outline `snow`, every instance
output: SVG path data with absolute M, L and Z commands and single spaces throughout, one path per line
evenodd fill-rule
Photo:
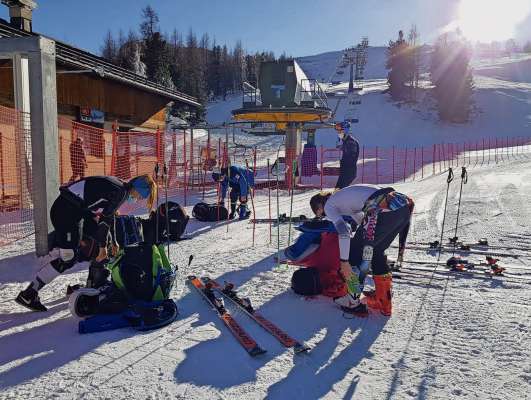
M 361 399 L 470 398 L 522 399 L 529 395 L 531 372 L 529 361 L 531 356 L 529 282 L 517 279 L 451 275 L 446 272 L 404 272 L 401 279 L 394 279 L 394 315 L 389 319 L 373 313 L 366 319 L 346 319 L 328 298 L 303 299 L 288 289 L 293 267 L 277 267 L 273 259 L 276 249 L 276 227 L 273 227 L 273 244 L 269 244 L 268 224 L 256 225 L 256 244 L 252 248 L 252 226 L 247 221 L 215 224 L 192 221 L 186 232 L 192 239 L 171 245 L 171 258 L 181 266 L 180 277 L 174 294 L 181 313 L 176 323 L 153 332 L 139 333 L 126 329 L 79 336 L 76 322 L 69 314 L 64 293 L 66 285 L 85 281 L 86 265 L 79 266 L 60 277 L 42 291 L 42 299 L 51 309 L 43 314 L 26 312 L 12 301 L 18 291 L 25 287 L 39 261 L 27 250 L 19 255 L 6 254 L 0 262 L 0 349 L 0 398 L 194 398 L 272 398 L 357 398 Z M 518 159 L 495 166 L 478 166 L 469 170 L 469 181 L 463 192 L 460 238 L 471 241 L 487 235 L 490 243 L 529 248 L 531 206 L 526 195 L 531 189 L 531 162 L 527 153 Z M 227 304 L 235 317 L 268 353 L 256 359 L 249 357 L 199 295 L 183 284 L 187 274 L 205 275 L 235 283 L 260 311 L 288 333 L 313 347 L 308 355 L 294 355 L 242 313 Z M 436 240 L 441 224 L 446 174 L 441 174 L 422 181 L 396 185 L 397 189 L 411 195 L 416 205 L 410 241 Z M 457 181 L 451 186 L 446 229 L 452 235 L 459 185 Z M 293 213 L 310 215 L 308 201 L 313 192 L 295 193 Z M 264 191 L 254 199 L 258 217 L 268 216 L 268 202 Z M 518 266 L 530 262 L 529 251 L 507 250 L 519 256 L 506 265 Z M 409 250 L 406 258 L 430 261 L 434 257 L 426 252 Z M 289 196 L 280 192 L 280 212 L 289 212 Z M 282 247 L 287 243 L 288 225 L 281 225 Z M 189 268 L 184 265 L 190 253 L 196 258 Z M 511 273 L 529 276 L 529 270 L 515 270 Z M 396 256 L 394 247 L 389 253 Z
M 181 313 L 177 321 L 163 329 L 140 333 L 127 329 L 84 335 L 77 334 L 77 322 L 70 315 L 64 293 L 67 285 L 86 281 L 87 265 L 82 264 L 64 274 L 43 289 L 40 296 L 49 309 L 47 313 L 31 313 L 12 302 L 17 293 L 25 287 L 42 261 L 34 257 L 31 237 L 0 249 L 0 399 L 45 398 L 174 399 L 337 399 L 528 399 L 531 392 L 531 315 L 529 279 L 448 274 L 443 265 L 432 271 L 405 270 L 394 279 L 394 315 L 389 319 L 371 312 L 367 319 L 347 319 L 328 298 L 305 299 L 294 294 L 289 287 L 293 267 L 277 266 L 274 260 L 277 250 L 277 226 L 272 226 L 272 243 L 268 224 L 257 224 L 253 246 L 253 227 L 248 221 L 225 223 L 203 223 L 192 220 L 186 230 L 187 240 L 171 245 L 171 260 L 180 266 L 179 277 L 173 293 Z M 468 125 L 448 125 L 437 122 L 427 97 L 419 106 L 396 105 L 381 93 L 387 88 L 378 66 L 370 67 L 360 107 L 360 123 L 354 131 L 364 145 L 411 145 L 470 140 L 488 136 L 528 136 L 531 128 L 531 81 L 519 78 L 529 65 L 526 56 L 502 60 L 485 60 L 476 65 L 478 117 Z M 463 190 L 459 237 L 469 242 L 487 236 L 491 245 L 528 249 L 531 244 L 530 227 L 531 153 L 523 153 L 499 165 L 476 165 L 469 169 L 469 181 Z M 295 355 L 230 304 L 226 305 L 234 316 L 268 353 L 253 360 L 239 345 L 203 299 L 185 284 L 185 277 L 191 273 L 236 283 L 242 297 L 249 297 L 255 307 L 287 333 L 313 347 L 309 354 Z M 438 240 L 442 222 L 442 210 L 446 188 L 445 172 L 419 181 L 393 185 L 397 189 L 412 196 L 416 204 L 409 241 Z M 262 157 L 274 159 L 284 137 L 254 137 L 235 130 L 232 145 L 247 148 L 257 146 Z M 231 110 L 240 106 L 241 96 L 235 95 L 208 105 L 208 122 L 219 124 L 229 121 Z M 531 261 L 529 250 L 504 249 L 515 257 L 500 261 L 514 275 L 530 279 L 530 271 L 523 268 Z M 460 179 L 455 180 L 450 189 L 445 236 L 453 236 Z M 292 214 L 310 216 L 309 200 L 314 191 L 295 192 Z M 254 203 L 258 219 L 270 215 L 267 191 L 258 191 Z M 428 267 L 436 258 L 432 253 L 408 249 L 406 259 L 425 260 Z M 296 231 L 283 224 L 279 228 L 281 248 L 293 239 Z M 279 213 L 290 213 L 290 199 L 285 191 L 279 192 Z M 332 131 L 318 133 L 320 143 L 333 146 L 336 137 Z M 319 72 L 319 62 L 334 58 L 330 55 L 311 58 L 312 67 Z M 272 216 L 276 216 L 276 192 L 271 193 Z M 230 127 L 212 132 L 221 135 L 234 133 Z M 191 253 L 195 259 L 189 268 L 185 265 Z M 468 255 L 469 260 L 481 261 L 481 255 Z M 338 107 L 338 120 L 346 111 L 344 106 Z M 388 250 L 391 258 L 397 257 L 395 247 Z M 215 199 L 215 193 L 208 192 L 207 199 Z M 346 90 L 345 83 L 335 90 Z

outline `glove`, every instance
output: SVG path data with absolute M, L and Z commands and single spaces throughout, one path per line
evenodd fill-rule
M 99 263 L 105 260 L 108 256 L 107 248 L 105 247 L 100 247 L 98 255 L 95 259 L 95 261 Z
M 371 266 L 371 265 L 370 261 L 366 260 L 362 260 L 362 261 L 359 266 L 359 268 L 360 272 L 366 275 L 368 272 Z
M 111 253 L 112 257 L 116 257 L 120 249 L 120 248 L 119 244 L 115 242 L 111 246 Z

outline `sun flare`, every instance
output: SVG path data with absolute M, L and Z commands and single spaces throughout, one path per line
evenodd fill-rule
M 494 0 L 461 0 L 459 7 L 457 23 L 466 38 L 472 41 L 479 41 L 483 42 L 500 41 L 506 40 L 514 37 L 515 29 L 520 22 L 523 21 L 531 10 L 531 0 L 505 0 L 501 2 Z

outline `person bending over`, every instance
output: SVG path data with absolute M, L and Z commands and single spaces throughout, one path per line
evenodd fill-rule
M 49 261 L 39 270 L 27 288 L 19 293 L 15 300 L 19 304 L 33 311 L 46 311 L 47 309 L 41 302 L 38 294 L 41 289 L 59 275 L 71 268 L 78 262 L 90 261 L 87 283 L 87 287 L 96 288 L 105 282 L 109 273 L 104 267 L 105 262 L 108 258 L 108 246 L 110 238 L 114 254 L 117 250 L 116 241 L 110 237 L 110 228 L 117 210 L 126 201 L 137 201 L 141 199 L 147 199 L 147 206 L 151 211 L 157 191 L 157 185 L 149 175 L 142 175 L 125 182 L 115 177 L 103 176 L 91 176 L 61 187 L 59 196 L 54 202 L 50 211 L 50 218 L 54 229 L 52 249 L 48 256 Z
M 251 189 L 254 185 L 254 171 L 238 166 L 232 166 L 229 168 L 222 168 L 219 173 L 215 172 L 212 175 L 213 181 L 221 183 L 221 202 L 224 203 L 228 187 L 230 187 L 230 210 L 229 219 L 233 219 L 236 214 L 237 201 L 239 200 L 239 219 L 248 219 L 251 213 L 248 209 L 247 204 L 248 198 Z
M 399 257 L 402 259 L 414 204 L 412 199 L 390 187 L 358 184 L 349 186 L 334 193 L 320 193 L 311 198 L 310 205 L 316 216 L 323 216 L 333 222 L 339 236 L 340 272 L 347 285 L 348 293 L 344 296 L 333 299 L 344 311 L 366 316 L 367 306 L 380 310 L 383 315 L 391 315 L 392 309 L 391 293 L 392 279 L 384 251 L 389 247 L 398 234 L 399 236 Z M 361 301 L 364 279 L 371 268 L 376 290 L 371 296 L 367 296 Z M 344 216 L 349 216 L 358 224 L 353 239 L 350 225 L 345 221 Z

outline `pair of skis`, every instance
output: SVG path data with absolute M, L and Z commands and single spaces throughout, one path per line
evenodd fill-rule
M 283 345 L 288 348 L 293 348 L 295 353 L 297 354 L 309 351 L 309 347 L 301 343 L 294 339 L 256 311 L 247 299 L 241 299 L 234 290 L 234 286 L 229 284 L 222 288 L 216 281 L 206 277 L 200 278 L 193 276 L 189 276 L 188 281 L 207 302 L 217 311 L 218 315 L 243 348 L 253 357 L 263 354 L 267 351 L 260 347 L 257 343 L 234 319 L 224 306 L 222 299 L 216 295 L 220 295 L 232 302 L 244 312 L 259 325 L 273 336 Z

